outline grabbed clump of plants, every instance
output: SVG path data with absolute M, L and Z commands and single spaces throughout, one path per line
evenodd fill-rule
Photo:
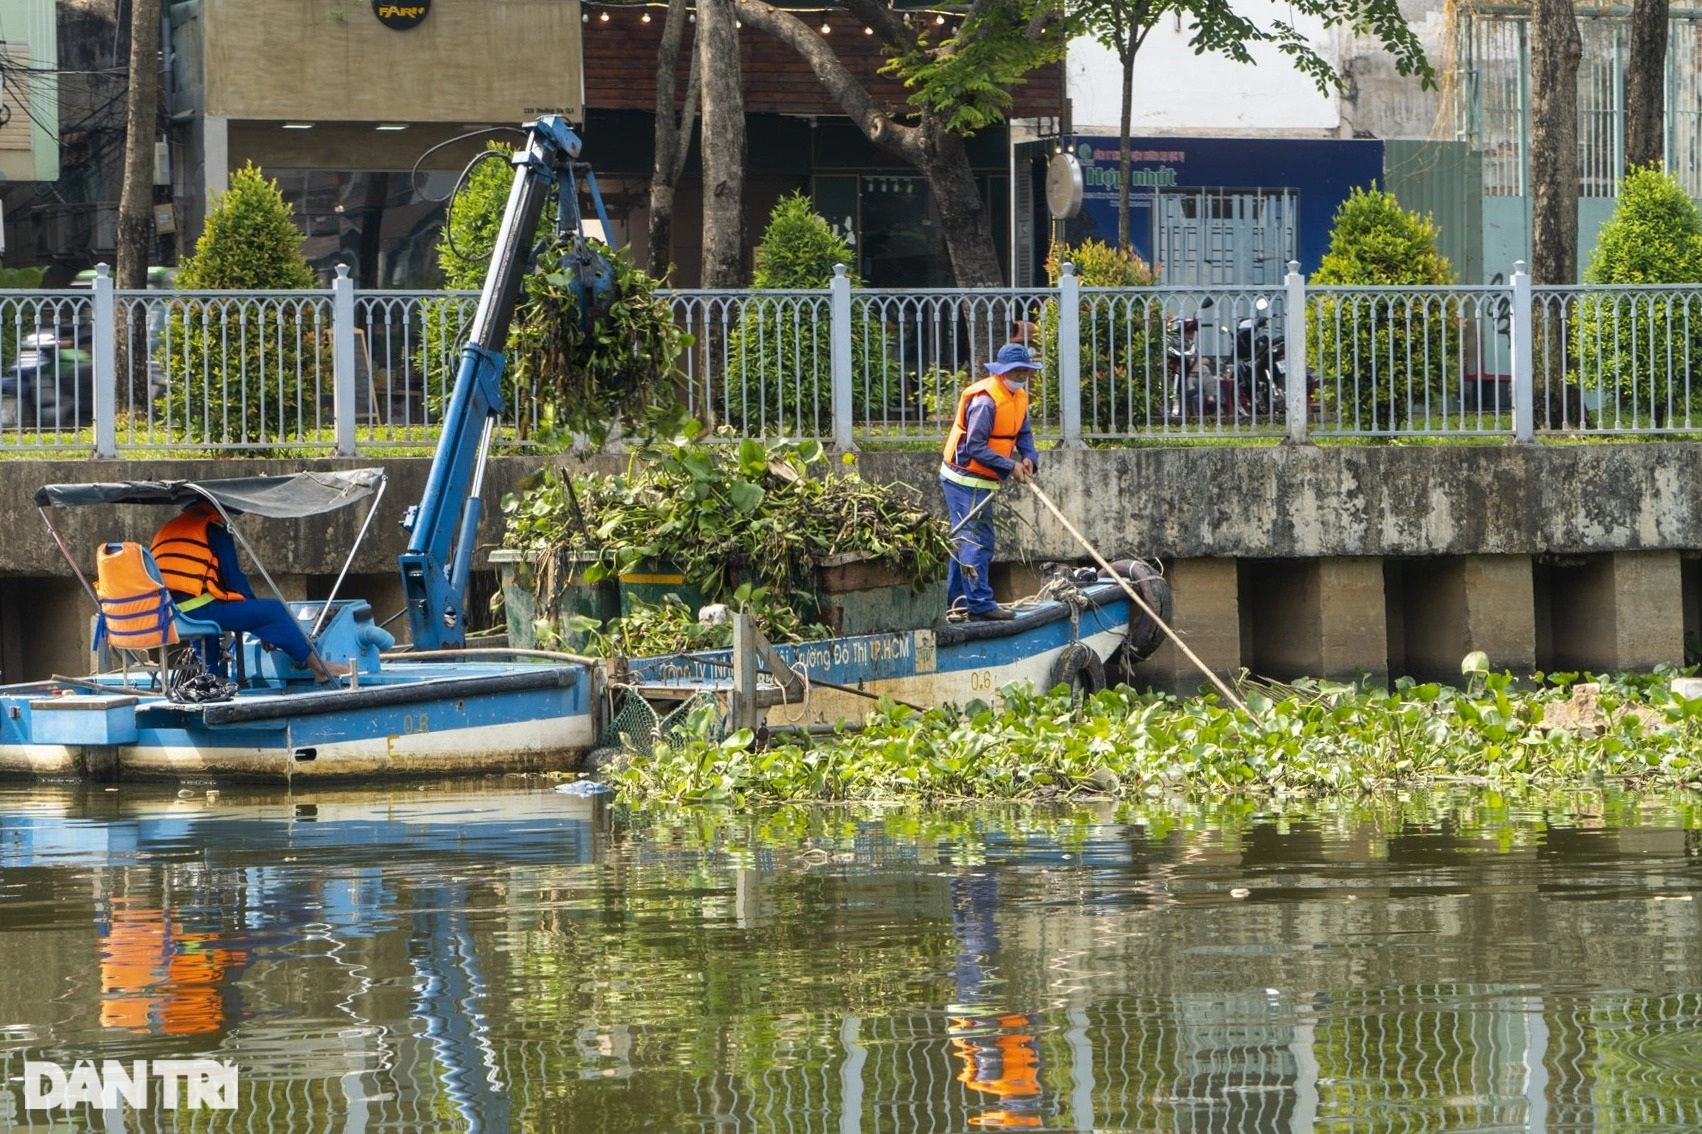
M 770 640 L 793 641 L 827 636 L 817 617 L 817 566 L 824 557 L 850 554 L 893 569 L 919 589 L 944 578 L 950 552 L 947 530 L 908 489 L 865 481 L 850 468 L 828 474 L 820 442 L 757 441 L 717 444 L 702 442 L 698 423 L 691 421 L 677 437 L 635 452 L 624 475 L 609 477 L 550 470 L 538 474 L 501 503 L 507 522 L 503 545 L 542 565 L 570 553 L 595 559 L 581 575 L 588 584 L 664 562 L 707 602 L 720 602 L 751 613 Z M 595 643 L 611 655 L 649 656 L 730 645 L 730 626 L 701 627 L 692 609 L 642 609 L 595 629 Z M 558 571 L 556 588 L 536 596 L 541 622 L 554 623 L 566 574 Z
M 1184 699 L 1120 686 L 1074 701 L 1066 688 L 1038 692 L 1024 685 L 1007 686 L 996 700 L 916 711 L 883 699 L 858 731 L 842 730 L 828 737 L 779 735 L 763 748 L 747 729 L 717 740 L 711 730 L 658 747 L 653 758 L 619 763 L 608 772 L 617 790 L 634 799 L 743 802 L 1105 798 L 1249 798 L 1356 795 L 1399 789 L 1479 785 L 1521 788 L 1628 786 L 1702 790 L 1702 698 L 1689 699 L 1671 689 L 1671 672 L 1591 679 L 1579 674 L 1540 675 L 1517 687 L 1512 675 L 1470 667 L 1463 688 L 1401 679 L 1390 688 L 1307 680 L 1284 686 L 1243 683 L 1249 714 L 1225 706 L 1214 696 Z

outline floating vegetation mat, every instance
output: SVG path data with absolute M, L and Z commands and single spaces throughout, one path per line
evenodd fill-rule
M 1030 800 L 1100 798 L 1332 796 L 1451 784 L 1557 788 L 1612 783 L 1635 787 L 1702 788 L 1702 698 L 1688 699 L 1671 690 L 1671 670 L 1652 674 L 1587 680 L 1577 674 L 1539 675 L 1520 687 L 1511 674 L 1474 674 L 1463 689 L 1402 679 L 1389 689 L 1325 682 L 1241 683 L 1251 714 L 1227 708 L 1214 696 L 1183 699 L 1121 686 L 1075 701 L 1062 688 L 1046 693 L 1013 684 L 992 704 L 977 701 L 920 712 L 882 700 L 861 725 L 826 736 L 778 734 L 763 744 L 747 729 L 719 741 L 700 739 L 608 771 L 610 781 L 630 799 L 709 802 Z

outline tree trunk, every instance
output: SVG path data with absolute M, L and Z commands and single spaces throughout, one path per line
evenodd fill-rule
M 1532 247 L 1531 274 L 1533 283 L 1554 285 L 1577 283 L 1578 197 L 1577 76 L 1582 54 L 1581 36 L 1571 0 L 1535 0 L 1532 19 L 1530 168 L 1532 209 Z
M 1664 120 L 1665 66 L 1669 28 L 1669 0 L 1632 0 L 1631 29 L 1625 96 L 1625 161 L 1627 170 L 1652 163 L 1661 164 L 1664 158 Z
M 1131 249 L 1130 219 L 1131 173 L 1132 160 L 1130 136 L 1132 125 L 1132 86 L 1135 57 L 1134 49 L 1120 49 L 1118 53 L 1121 65 L 1122 82 L 1119 161 L 1120 179 L 1118 206 L 1118 248 L 1125 250 Z
M 703 0 L 698 9 L 698 63 L 702 93 L 703 220 L 704 224 L 702 286 L 706 288 L 736 288 L 744 285 L 743 175 L 745 164 L 746 142 L 739 47 L 734 0 Z
M 747 27 L 756 27 L 790 47 L 810 65 L 818 80 L 868 140 L 912 165 L 924 176 L 933 192 L 956 285 L 963 288 L 1003 287 L 1003 274 L 963 139 L 941 127 L 933 115 L 924 111 L 917 125 L 906 125 L 889 117 L 858 79 L 849 72 L 816 31 L 791 14 L 759 0 L 744 0 L 738 10 Z M 909 34 L 900 14 L 879 6 L 854 10 L 890 44 Z M 706 138 L 711 129 L 706 117 L 704 128 Z
M 656 62 L 656 90 L 654 160 L 649 196 L 648 255 L 645 265 L 650 275 L 661 280 L 672 271 L 672 227 L 676 185 L 689 151 L 699 90 L 698 69 L 692 66 L 683 107 L 676 107 L 676 76 L 687 13 L 687 0 L 670 0 Z
M 153 233 L 152 221 L 154 148 L 158 114 L 158 81 L 161 9 L 159 0 L 132 0 L 129 25 L 130 41 L 126 119 L 125 158 L 116 234 L 116 286 L 121 289 L 146 288 Z M 148 395 L 146 319 L 128 319 L 129 309 L 120 303 L 119 320 L 122 330 L 116 337 L 119 375 L 129 374 L 129 394 L 144 403 Z M 125 382 L 120 381 L 120 408 L 124 408 Z

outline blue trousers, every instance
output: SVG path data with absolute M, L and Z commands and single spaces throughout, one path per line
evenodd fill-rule
M 958 605 L 959 601 L 972 613 L 986 612 L 997 606 L 990 583 L 990 572 L 994 551 L 993 504 L 989 502 L 966 523 L 962 521 L 994 490 L 971 488 L 943 478 L 941 482 L 950 524 L 955 530 L 955 552 L 948 567 L 947 584 L 948 607 Z
M 304 665 L 313 650 L 304 632 L 283 603 L 275 599 L 256 598 L 240 601 L 212 600 L 187 613 L 192 617 L 211 621 L 228 631 L 239 631 L 256 636 L 263 642 L 283 650 L 296 666 Z

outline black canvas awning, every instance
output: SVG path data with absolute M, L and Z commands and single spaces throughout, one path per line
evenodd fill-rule
M 290 475 L 249 477 L 199 481 L 138 481 L 81 483 L 46 485 L 35 492 L 37 507 L 65 507 L 98 504 L 145 504 L 182 506 L 199 499 L 211 499 L 228 512 L 238 512 L 278 519 L 302 518 L 332 511 L 369 497 L 382 487 L 386 474 L 382 468 L 305 472 Z

